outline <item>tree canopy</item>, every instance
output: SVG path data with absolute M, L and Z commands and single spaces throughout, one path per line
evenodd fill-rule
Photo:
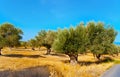
M 96 57 L 99 59 L 102 54 L 107 54 L 114 53 L 116 52 L 116 48 L 113 43 L 117 34 L 117 33 L 112 27 L 108 27 L 104 24 L 101 22 L 96 23 L 94 22 L 90 22 L 86 25 L 85 25 L 82 23 L 81 23 L 74 28 L 75 27 L 72 27 L 68 29 L 58 30 L 58 32 L 57 39 L 54 41 L 53 48 L 57 51 L 61 53 L 63 53 L 67 54 L 70 58 L 70 62 L 76 63 L 77 59 L 79 53 L 84 53 L 88 50 L 90 50 L 95 56 Z
M 86 39 L 86 32 L 84 24 L 80 23 L 82 24 L 77 25 L 77 27 L 75 28 L 71 27 L 70 29 L 58 30 L 58 34 L 57 38 L 54 42 L 53 47 L 56 51 L 67 54 L 70 58 L 71 63 L 76 63 L 77 62 L 78 54 L 78 53 L 83 52 L 84 52 L 86 48 L 85 49 Z
M 89 22 L 87 25 L 87 36 L 89 39 L 89 40 L 88 44 L 91 51 L 94 55 L 96 57 L 99 59 L 100 59 L 100 55 L 104 54 L 115 53 L 112 51 L 113 47 L 113 43 L 117 34 L 117 32 L 111 27 L 106 27 L 103 23 L 99 22 L 97 23 L 93 22 Z
M 45 46 L 47 49 L 47 53 L 45 54 L 50 54 L 52 45 L 56 37 L 57 32 L 52 31 L 48 30 L 50 31 L 41 30 L 36 37 L 37 40 L 40 46 Z
M 114 41 L 117 34 L 113 27 L 105 25 L 104 23 L 100 22 L 90 22 L 87 24 L 81 23 L 75 26 L 76 27 L 72 27 L 65 29 L 59 29 L 56 31 L 48 30 L 50 31 L 42 30 L 40 31 L 37 36 L 36 35 L 34 39 L 31 39 L 27 42 L 21 42 L 21 45 L 25 47 L 26 49 L 26 45 L 28 45 L 32 47 L 32 50 L 36 50 L 33 48 L 38 47 L 45 46 L 47 49 L 47 53 L 45 54 L 50 54 L 52 48 L 57 52 L 63 53 L 69 56 L 70 58 L 70 62 L 73 63 L 77 63 L 78 59 L 78 54 L 82 53 L 86 53 L 88 51 L 92 53 L 96 58 L 100 59 L 100 56 L 104 54 L 118 54 L 120 48 L 115 45 L 114 46 Z M 14 27 L 15 26 L 9 23 L 5 23 L 0 25 L 0 51 L 1 53 L 1 49 L 6 46 L 7 47 L 11 47 L 18 46 L 20 44 L 20 40 L 22 37 L 22 35 L 23 33 L 21 29 Z
M 15 26 L 9 23 L 3 23 L 5 24 L 1 24 L 0 27 L 0 40 L 1 38 L 0 42 L 0 46 L 3 47 L 5 46 L 10 47 L 16 46 L 20 45 L 20 39 L 22 39 L 22 35 L 23 33 L 21 29 L 13 27 Z
M 37 47 L 37 43 L 36 39 L 30 39 L 28 42 L 29 46 L 32 47 L 32 50 L 35 50 L 35 47 Z

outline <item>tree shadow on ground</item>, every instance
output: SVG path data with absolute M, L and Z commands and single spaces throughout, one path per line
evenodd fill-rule
M 36 58 L 41 57 L 42 58 L 46 58 L 46 57 L 39 55 L 28 55 L 16 54 L 11 54 L 7 55 L 3 55 L 1 56 L 10 57 L 14 57 L 21 58 L 25 57 L 32 58 Z
M 84 65 L 89 66 L 87 65 L 97 64 L 106 63 L 115 61 L 111 58 L 109 57 L 104 57 L 104 59 L 93 61 L 78 61 L 78 64 L 82 66 Z M 63 60 L 65 61 L 62 60 L 63 63 L 70 63 L 70 61 L 68 60 Z
M 0 77 L 49 77 L 50 76 L 50 72 L 46 66 L 42 66 L 40 67 L 34 67 L 25 69 L 18 71 L 14 71 L 8 70 L 4 71 L 0 71 Z

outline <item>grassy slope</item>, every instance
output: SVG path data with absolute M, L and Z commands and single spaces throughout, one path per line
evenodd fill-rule
M 40 51 L 36 51 L 20 50 L 14 50 L 10 52 L 9 50 L 5 49 L 6 50 L 2 50 L 4 51 L 2 52 L 4 56 L 0 56 L 0 70 L 20 70 L 24 68 L 34 67 L 39 66 L 45 66 L 45 65 L 49 66 L 49 68 L 51 72 L 51 77 L 63 77 L 61 76 L 66 77 L 99 77 L 103 72 L 114 64 L 114 61 L 110 62 L 104 62 L 97 64 L 94 62 L 96 61 L 92 55 L 92 54 L 83 55 L 79 55 L 79 64 L 75 65 L 72 65 L 68 63 L 69 57 L 65 55 L 61 54 L 57 55 L 43 55 L 46 53 L 45 50 Z M 117 61 L 115 57 L 115 62 L 118 63 L 119 61 L 118 56 Z

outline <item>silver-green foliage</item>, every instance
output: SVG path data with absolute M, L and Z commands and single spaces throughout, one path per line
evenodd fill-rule
M 3 23 L 5 24 L 1 24 L 0 27 L 0 39 L 3 39 L 1 40 L 0 41 L 3 43 L 0 43 L 2 46 L 7 46 L 11 47 L 12 46 L 16 46 L 20 44 L 20 40 L 22 37 L 23 32 L 22 31 L 21 29 L 14 27 L 15 26 L 9 23 Z
M 89 44 L 89 48 L 93 54 L 101 54 L 99 55 L 106 54 L 111 54 L 115 52 L 115 50 L 114 52 L 115 48 L 113 44 L 114 41 L 117 34 L 117 32 L 111 27 L 106 27 L 105 24 L 104 24 L 100 22 L 97 23 L 93 22 L 89 22 L 87 25 L 87 30 L 88 34 L 87 35 L 89 39 L 88 46 Z
M 54 42 L 53 47 L 56 51 L 67 54 L 74 54 L 83 53 L 87 51 L 85 50 L 89 50 L 94 54 L 98 56 L 99 59 L 100 55 L 105 54 L 111 54 L 116 53 L 116 48 L 113 43 L 117 34 L 117 33 L 112 27 L 108 27 L 104 24 L 101 22 L 96 23 L 94 22 L 89 22 L 86 26 L 82 23 L 78 25 L 74 28 L 72 27 L 68 29 L 58 30 L 58 33 L 57 38 Z
M 58 33 L 57 38 L 54 42 L 53 47 L 56 51 L 67 54 L 77 54 L 81 52 L 85 51 L 86 37 L 86 32 L 84 24 L 80 23 L 82 24 L 77 25 L 77 27 L 75 28 L 71 27 L 70 29 L 58 30 Z

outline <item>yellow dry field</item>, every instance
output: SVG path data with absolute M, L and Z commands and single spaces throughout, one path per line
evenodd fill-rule
M 99 77 L 102 73 L 113 65 L 114 65 L 114 61 L 108 62 L 106 62 L 96 63 L 96 59 L 94 59 L 93 55 L 88 53 L 89 54 L 83 55 L 79 55 L 79 63 L 77 65 L 73 65 L 68 62 L 69 61 L 69 57 L 63 54 L 56 54 L 52 53 L 52 55 L 45 55 L 46 51 L 45 48 L 43 48 L 39 51 L 32 51 L 29 49 L 13 49 L 12 51 L 8 51 L 10 50 L 6 48 L 7 49 L 3 49 L 2 56 L 0 56 L 0 69 L 1 71 L 6 70 L 20 70 L 25 68 L 41 66 L 48 66 L 50 71 L 51 75 L 50 77 Z M 115 58 L 113 59 L 118 59 L 119 57 Z

